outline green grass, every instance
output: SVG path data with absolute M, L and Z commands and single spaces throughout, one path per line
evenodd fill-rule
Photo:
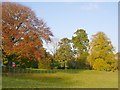
M 78 71 L 77 69 L 77 72 L 69 73 L 71 72 L 61 72 L 61 71 L 54 73 L 35 73 L 27 74 L 23 73 L 19 74 L 10 74 L 7 76 L 3 76 L 2 81 L 3 88 L 118 88 L 118 73 L 117 71 L 115 72 L 96 71 L 90 70 L 80 70 Z

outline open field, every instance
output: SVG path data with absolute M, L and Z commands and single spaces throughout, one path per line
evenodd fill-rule
M 118 88 L 118 73 L 117 71 L 115 72 L 96 71 L 90 70 L 79 70 L 78 72 L 78 70 L 75 72 L 62 72 L 58 71 L 60 72 L 50 73 L 24 73 L 10 74 L 6 76 L 3 76 L 2 81 L 2 87 L 5 88 Z

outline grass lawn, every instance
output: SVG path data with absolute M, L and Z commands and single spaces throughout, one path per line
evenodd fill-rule
M 118 73 L 117 71 L 115 72 L 96 71 L 90 70 L 79 70 L 79 71 L 74 73 L 64 72 L 48 73 L 32 73 L 27 74 L 23 73 L 19 74 L 12 74 L 8 76 L 3 76 L 2 81 L 2 87 L 5 88 L 118 88 Z

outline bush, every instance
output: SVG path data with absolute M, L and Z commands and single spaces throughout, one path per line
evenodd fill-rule
M 111 63 L 111 64 L 104 61 L 103 59 L 99 58 L 97 59 L 96 59 L 93 65 L 93 69 L 103 71 L 101 70 L 109 71 L 113 71 L 117 70 L 118 66 L 117 68 L 117 62 Z
M 103 70 L 107 69 L 106 66 L 107 64 L 103 59 L 99 58 L 97 59 L 96 59 L 93 65 L 93 69 L 102 71 Z

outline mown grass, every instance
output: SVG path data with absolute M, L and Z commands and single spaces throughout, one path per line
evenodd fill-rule
M 78 71 L 76 72 L 73 71 L 73 73 L 67 72 L 62 72 L 64 71 L 60 72 L 61 71 L 54 73 L 28 73 L 30 74 L 24 73 L 20 73 L 12 74 L 14 73 L 4 76 L 3 75 L 2 82 L 2 87 L 5 88 L 118 88 L 118 73 L 117 71 L 115 72 L 96 71 L 90 70 L 78 70 L 80 71 L 76 70 Z

